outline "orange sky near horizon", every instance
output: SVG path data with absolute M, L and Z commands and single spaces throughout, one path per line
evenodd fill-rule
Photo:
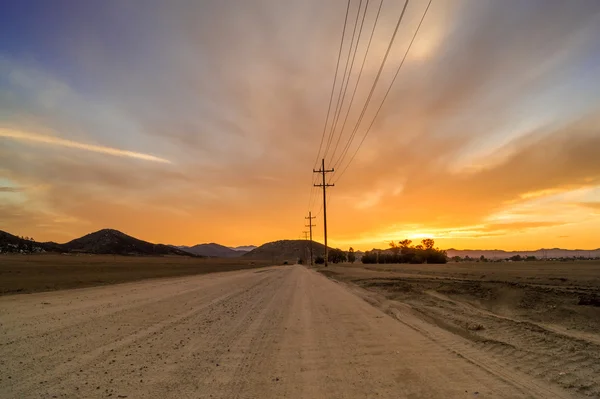
M 45 241 L 64 242 L 103 228 L 112 228 L 144 240 L 179 245 L 215 242 L 228 246 L 257 245 L 278 239 L 299 239 L 309 210 L 316 215 L 315 239 L 322 242 L 321 192 L 311 188 L 315 160 L 324 156 L 318 151 L 334 75 L 346 1 L 310 2 L 195 2 L 186 5 L 164 3 L 151 9 L 109 1 L 94 13 L 74 5 L 62 16 L 41 9 L 14 15 L 8 29 L 22 41 L 0 44 L 0 230 Z M 345 249 L 385 248 L 390 240 L 434 238 L 439 248 L 529 250 L 543 248 L 600 249 L 600 89 L 600 23 L 600 4 L 560 2 L 547 7 L 544 1 L 484 3 L 473 0 L 434 1 L 407 60 L 367 138 L 343 176 L 350 154 L 328 178 L 333 183 L 328 204 L 329 245 Z M 325 156 L 327 168 L 335 163 L 354 126 L 389 42 L 401 5 L 385 1 L 346 129 L 339 129 L 341 146 Z M 370 122 L 425 8 L 426 1 L 412 1 L 365 117 Z M 361 124 L 349 152 L 354 153 L 366 130 Z M 377 7 L 370 6 L 364 25 L 371 28 Z M 32 21 L 40 21 L 41 12 L 50 26 L 32 30 Z M 359 58 L 368 42 L 367 32 L 360 40 Z M 350 90 L 358 77 L 356 69 L 350 76 Z M 352 2 L 350 17 L 355 15 L 358 2 Z

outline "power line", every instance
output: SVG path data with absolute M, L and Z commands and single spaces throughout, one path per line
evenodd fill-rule
M 366 6 L 365 9 L 365 13 L 363 13 L 363 17 L 359 31 L 359 35 L 356 42 L 356 47 L 352 58 L 352 62 L 350 62 L 350 56 L 352 53 L 353 46 L 361 10 L 362 6 L 362 0 L 360 0 L 358 6 L 351 40 L 346 58 L 346 63 L 338 95 L 337 102 L 328 139 L 323 158 L 326 158 L 333 138 L 334 137 L 340 112 L 343 107 L 344 100 L 349 81 L 352 71 L 356 54 L 362 31 L 362 27 L 364 23 L 364 15 L 366 15 Z M 350 69 L 348 72 L 348 67 L 350 64 Z M 368 0 L 367 1 L 366 5 L 368 8 Z
M 389 86 L 379 107 L 356 150 L 352 156 L 350 160 L 343 169 L 341 173 L 335 181 L 334 183 L 340 180 L 343 175 L 355 157 L 358 151 L 364 142 L 381 110 L 384 103 L 387 98 L 392 87 L 408 55 L 416 37 L 426 16 L 432 2 L 432 0 L 429 0 L 427 7 L 425 10 L 417 28 L 414 33 L 410 43 L 406 50 L 402 60 L 396 71 L 394 76 Z
M 321 214 L 323 210 L 323 204 L 321 201 L 320 206 L 320 207 L 316 215 L 316 217 L 319 217 Z M 331 192 L 329 192 L 327 198 L 327 203 L 330 203 L 331 201 Z
M 311 195 L 315 194 L 312 198 L 312 200 L 308 209 L 307 208 L 307 212 L 313 210 L 316 205 L 316 203 L 318 199 L 318 195 L 316 195 L 319 191 L 317 187 L 315 187 L 315 185 L 319 180 L 318 176 L 314 176 L 314 178 L 311 185 Z M 321 203 L 321 208 L 319 212 L 322 211 L 322 205 Z
M 319 217 L 321 215 L 323 208 L 323 202 L 322 204 L 321 202 L 320 207 L 316 215 L 316 217 Z
M 331 90 L 328 108 L 318 152 L 314 163 L 313 168 L 315 168 L 318 162 L 326 132 L 334 94 L 336 85 L 339 67 L 347 24 L 351 0 L 347 0 L 347 5 L 344 22 L 342 33 L 340 40 L 338 55 L 334 77 L 332 85 Z M 315 191 L 314 186 L 315 180 L 311 178 L 311 190 L 309 194 L 308 209 L 311 210 L 313 201 L 312 200 Z
M 317 197 L 318 196 L 314 195 L 317 190 L 314 186 L 314 183 L 316 183 L 316 180 L 313 179 L 311 182 L 311 188 L 308 203 L 307 212 L 311 210 L 314 207 Z
M 332 161 L 334 158 L 341 139 L 353 104 L 357 89 L 359 85 L 370 48 L 383 3 L 383 0 L 380 0 L 380 2 L 376 16 L 373 25 L 368 43 L 366 49 L 358 76 L 352 95 L 342 126 L 341 130 L 332 155 Z M 337 163 L 334 161 L 334 167 L 337 167 Z M 363 17 L 363 23 L 364 21 L 364 15 Z M 365 13 L 366 15 L 366 8 Z
M 321 142 L 319 148 L 314 164 L 313 168 L 316 167 L 321 151 L 325 135 L 330 113 L 334 95 L 338 72 L 344 40 L 345 33 L 346 29 L 351 0 L 348 0 L 346 12 L 340 44 L 339 49 L 337 62 L 330 97 L 325 123 L 322 134 Z
M 366 101 L 359 117 L 351 135 L 346 145 L 342 151 L 342 155 L 338 161 L 339 164 L 341 164 L 347 153 L 365 114 L 374 92 L 381 75 L 395 39 L 399 28 L 405 14 L 407 6 L 408 6 L 409 0 L 406 0 L 404 5 L 400 16 L 396 25 L 383 59 Z

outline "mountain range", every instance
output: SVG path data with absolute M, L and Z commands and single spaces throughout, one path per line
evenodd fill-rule
M 0 253 L 15 252 L 19 253 L 46 252 L 102 254 L 137 255 L 168 255 L 191 256 L 228 258 L 241 256 L 257 247 L 255 246 L 244 246 L 231 248 L 216 243 L 202 244 L 191 246 L 177 246 L 151 243 L 133 237 L 114 229 L 103 229 L 62 244 L 51 242 L 39 242 L 13 235 L 0 230 Z
M 478 259 L 482 256 L 488 259 L 507 259 L 517 255 L 524 257 L 533 256 L 539 259 L 573 258 L 573 257 L 596 258 L 600 257 L 600 249 L 590 250 L 585 250 L 577 249 L 573 250 L 557 248 L 549 249 L 541 249 L 529 251 L 516 251 L 494 250 L 460 250 L 451 248 L 446 251 L 448 257 L 452 258 L 457 256 L 461 258 L 469 257 L 474 259 Z M 374 249 L 368 252 L 392 253 L 392 249 Z M 361 254 L 357 251 L 357 258 L 360 258 Z
M 534 256 L 539 259 L 556 258 L 569 258 L 576 257 L 595 258 L 600 257 L 600 249 L 590 250 L 582 250 L 578 249 L 572 250 L 556 248 L 548 249 L 542 249 L 531 251 L 515 251 L 493 250 L 459 250 L 451 248 L 446 251 L 448 256 L 451 258 L 457 256 L 464 258 L 468 256 L 471 258 L 479 258 L 482 256 L 489 259 L 506 259 L 519 254 L 521 257 Z
M 0 253 L 15 252 L 19 253 L 46 252 L 103 254 L 159 256 L 170 255 L 230 258 L 243 256 L 244 258 L 295 262 L 298 258 L 305 258 L 308 253 L 309 243 L 304 240 L 281 240 L 267 243 L 257 247 L 253 246 L 227 247 L 216 243 L 200 244 L 192 246 L 176 246 L 152 243 L 138 239 L 113 229 L 103 229 L 62 244 L 51 242 L 38 242 L 22 238 L 0 230 Z M 549 258 L 560 258 L 585 257 L 596 258 L 600 257 L 600 249 L 590 250 L 571 250 L 556 248 L 531 251 L 477 250 L 459 250 L 451 248 L 446 251 L 449 257 L 458 256 L 462 258 L 467 256 L 471 258 L 506 259 L 516 255 L 524 257 L 533 256 L 540 259 Z M 324 255 L 325 247 L 322 243 L 313 242 L 313 253 L 315 257 Z M 359 258 L 362 253 L 358 250 L 356 254 Z
M 51 242 L 38 242 L 26 239 L 1 231 L 0 232 L 0 252 L 25 252 L 29 253 L 34 252 L 88 253 L 93 254 L 138 255 L 167 255 L 194 256 L 190 253 L 164 244 L 155 244 L 134 238 L 119 231 L 111 229 L 103 229 L 73 240 L 63 244 Z
M 215 243 L 209 243 L 205 244 L 200 244 L 189 247 L 187 246 L 178 246 L 178 248 L 191 253 L 202 256 L 211 257 L 218 257 L 225 258 L 238 257 L 243 255 L 247 251 L 240 251 Z
M 176 246 L 178 248 L 196 255 L 211 257 L 230 258 L 239 257 L 252 250 L 258 247 L 254 246 L 228 247 L 215 243 L 208 243 L 204 244 L 199 244 L 192 246 Z
M 200 244 L 192 246 L 177 246 L 152 243 L 138 239 L 113 229 L 103 229 L 62 244 L 51 242 L 38 242 L 26 239 L 4 232 L 0 230 L 0 253 L 25 253 L 48 252 L 101 254 L 136 255 L 169 255 L 232 258 L 241 256 L 252 259 L 287 261 L 294 262 L 299 258 L 303 258 L 307 256 L 309 248 L 308 242 L 304 240 L 283 240 L 267 243 L 259 247 L 251 246 L 246 246 L 231 248 L 216 243 Z M 326 246 L 313 241 L 313 252 L 315 257 L 324 254 Z
M 247 245 L 247 246 L 229 247 L 230 248 L 236 251 L 245 252 L 249 252 L 257 248 L 257 246 L 251 245 Z

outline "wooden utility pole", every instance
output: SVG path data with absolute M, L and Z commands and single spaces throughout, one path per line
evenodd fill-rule
M 309 216 L 304 218 L 309 220 L 308 225 L 305 225 L 305 227 L 309 227 L 310 237 L 310 265 L 313 266 L 313 242 L 312 227 L 314 227 L 317 225 L 312 224 L 312 219 L 314 219 L 317 217 L 312 217 L 312 212 L 309 212 Z
M 326 184 L 326 173 L 334 172 L 334 169 L 326 170 L 325 167 L 325 162 L 322 158 L 322 164 L 321 169 L 317 170 L 312 169 L 314 173 L 322 173 L 322 184 L 314 184 L 315 187 L 322 187 L 323 193 L 323 205 L 324 235 L 325 253 L 325 257 L 324 262 L 326 268 L 328 265 L 328 256 L 327 233 L 327 224 L 326 201 L 326 188 L 335 186 L 332 184 Z
M 309 237 L 309 231 L 304 231 L 302 232 L 304 236 L 304 241 L 307 242 Z M 308 250 L 307 245 L 305 245 L 304 250 L 304 256 L 305 258 L 308 254 Z

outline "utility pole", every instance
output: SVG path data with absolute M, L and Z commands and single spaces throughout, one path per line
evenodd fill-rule
M 304 218 L 309 220 L 309 225 L 305 225 L 305 227 L 309 227 L 310 237 L 310 265 L 313 266 L 313 242 L 312 227 L 314 227 L 317 225 L 312 224 L 312 219 L 314 219 L 317 217 L 312 217 L 312 212 L 309 212 L 309 216 Z
M 313 169 L 313 173 L 322 173 L 322 184 L 314 184 L 315 187 L 322 187 L 323 193 L 323 205 L 324 235 L 325 253 L 325 257 L 324 262 L 326 268 L 328 265 L 328 257 L 327 234 L 327 224 L 326 201 L 326 188 L 335 186 L 332 184 L 326 184 L 326 173 L 334 172 L 334 168 L 327 170 L 325 168 L 325 162 L 322 158 L 322 164 L 321 169 L 317 170 Z
M 309 232 L 310 231 L 304 231 L 302 232 L 304 236 L 304 241 L 307 242 L 309 237 L 308 238 Z M 308 254 L 308 250 L 307 245 L 305 245 L 304 252 L 304 253 L 305 258 Z

